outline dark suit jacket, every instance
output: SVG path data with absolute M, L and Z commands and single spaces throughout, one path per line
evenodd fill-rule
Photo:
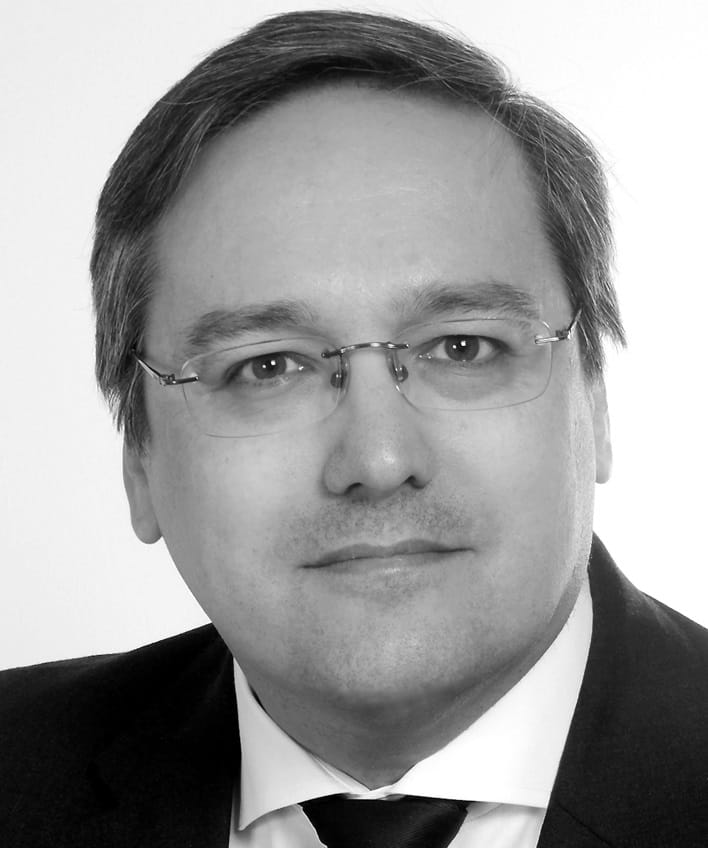
M 125 654 L 85 658 L 0 673 L 0 845 L 4 848 L 227 848 L 233 784 L 239 778 L 240 756 L 230 653 L 212 626 L 208 626 Z M 589 561 L 595 623 L 587 669 L 539 844 L 543 848 L 670 848 L 708 848 L 708 631 L 639 592 L 619 572 L 597 538 Z

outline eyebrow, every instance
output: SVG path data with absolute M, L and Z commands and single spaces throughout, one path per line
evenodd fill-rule
M 432 281 L 420 286 L 410 288 L 392 300 L 392 309 L 402 323 L 419 323 L 437 317 L 474 313 L 488 316 L 515 317 L 527 320 L 539 320 L 541 316 L 540 304 L 531 292 L 510 284 L 496 281 L 447 283 Z M 272 301 L 252 304 L 234 309 L 217 309 L 206 312 L 185 328 L 181 334 L 183 355 L 188 359 L 221 343 L 234 343 L 241 336 L 250 333 L 293 331 L 298 332 L 316 332 L 321 323 L 317 312 L 303 300 L 279 299 Z
M 406 293 L 394 301 L 394 310 L 401 316 L 414 316 L 416 320 L 425 320 L 436 317 L 442 317 L 454 313 L 474 313 L 486 316 L 513 317 L 528 320 L 541 320 L 541 305 L 538 299 L 529 291 L 511 284 L 497 281 L 446 283 L 432 281 Z
M 317 324 L 317 315 L 305 302 L 288 299 L 280 299 L 264 303 L 255 303 L 236 309 L 219 309 L 210 311 L 202 315 L 182 332 L 184 353 L 190 358 L 220 342 L 232 342 L 240 336 L 248 333 L 273 332 L 288 329 L 299 331 L 313 327 Z

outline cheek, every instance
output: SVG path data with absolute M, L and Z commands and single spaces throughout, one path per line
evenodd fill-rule
M 169 550 L 182 575 L 194 591 L 194 583 L 214 585 L 235 574 L 248 577 L 251 572 L 262 574 L 275 562 L 275 552 L 286 547 L 283 539 L 288 517 L 300 502 L 311 500 L 308 488 L 317 484 L 312 477 L 315 465 L 308 444 L 295 445 L 281 437 L 239 440 L 209 438 L 195 435 L 192 431 L 180 428 L 162 442 L 170 448 L 157 452 L 151 464 L 151 473 L 159 522 Z
M 535 550 L 553 550 L 559 536 L 572 532 L 578 521 L 591 507 L 593 484 L 592 434 L 586 404 L 576 391 L 554 390 L 551 385 L 546 394 L 536 401 L 507 408 L 475 413 L 453 425 L 447 444 L 445 465 L 463 491 L 470 491 L 472 502 L 477 502 L 488 516 L 498 537 L 496 541 L 505 547 L 531 547 Z
M 245 556 L 260 563 L 272 560 L 272 554 L 290 512 L 299 501 L 307 498 L 300 458 L 295 451 L 287 451 L 270 444 L 268 439 L 261 439 L 257 443 L 232 445 L 215 456 L 211 455 L 201 472 L 200 487 L 206 490 L 206 498 L 209 502 L 210 521 L 213 527 L 212 553 L 220 557 L 226 556 L 237 546 Z

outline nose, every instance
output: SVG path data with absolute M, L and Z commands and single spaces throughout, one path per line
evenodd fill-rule
M 432 479 L 434 472 L 434 453 L 421 415 L 398 390 L 384 350 L 357 350 L 352 362 L 350 357 L 346 386 L 346 392 L 339 406 L 327 421 L 327 451 L 323 479 L 326 489 L 333 494 L 346 494 L 362 500 L 380 501 L 396 492 L 400 487 L 423 488 Z

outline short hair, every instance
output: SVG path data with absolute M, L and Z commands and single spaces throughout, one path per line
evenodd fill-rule
M 129 139 L 112 168 L 99 199 L 91 264 L 96 325 L 96 377 L 129 446 L 143 451 L 149 436 L 142 375 L 131 353 L 142 345 L 156 268 L 152 242 L 155 229 L 204 146 L 214 137 L 299 89 L 333 81 L 361 81 L 386 90 L 418 92 L 480 109 L 515 137 L 536 191 L 542 222 L 574 307 L 583 309 L 578 329 L 584 372 L 589 379 L 601 376 L 604 363 L 603 338 L 623 346 L 625 338 L 611 277 L 613 250 L 606 179 L 601 159 L 588 138 L 546 103 L 518 89 L 498 61 L 477 47 L 430 26 L 395 17 L 350 11 L 301 11 L 269 17 L 205 58 L 150 109 Z

